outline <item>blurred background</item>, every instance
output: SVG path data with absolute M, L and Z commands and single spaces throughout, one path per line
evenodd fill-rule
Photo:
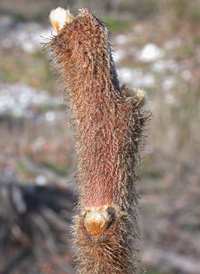
M 130 87 L 144 88 L 148 95 L 148 104 L 146 108 L 151 110 L 153 116 L 146 131 L 147 138 L 145 148 L 142 152 L 143 163 L 140 168 L 141 178 L 136 185 L 141 198 L 139 214 L 142 240 L 138 246 L 141 254 L 141 273 L 155 274 L 184 273 L 200 273 L 200 144 L 200 0 L 100 0 L 65 1 L 53 0 L 0 0 L 0 188 L 0 274 L 43 273 L 75 273 L 73 256 L 74 252 L 70 233 L 73 210 L 77 200 L 75 192 L 75 156 L 72 130 L 69 125 L 68 105 L 62 103 L 62 83 L 56 80 L 48 61 L 48 53 L 43 51 L 42 46 L 54 32 L 48 18 L 51 9 L 58 7 L 69 8 L 76 15 L 79 8 L 86 7 L 106 23 L 111 33 L 111 40 L 114 47 L 114 56 L 121 85 L 125 83 Z

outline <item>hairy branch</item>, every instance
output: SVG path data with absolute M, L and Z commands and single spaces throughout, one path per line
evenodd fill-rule
M 145 93 L 141 90 L 130 91 L 126 86 L 120 87 L 112 57 L 108 31 L 104 24 L 86 9 L 82 9 L 75 19 L 68 11 L 59 8 L 51 12 L 50 18 L 57 32 L 57 36 L 53 37 L 48 44 L 48 48 L 52 53 L 52 59 L 64 81 L 69 98 L 76 138 L 76 148 L 78 157 L 77 168 L 78 180 L 79 202 L 78 208 L 79 214 L 75 219 L 74 235 L 77 248 L 78 272 L 84 274 L 102 273 L 109 274 L 136 273 L 137 268 L 136 252 L 134 248 L 135 239 L 139 236 L 136 211 L 137 203 L 137 195 L 134 184 L 138 177 L 137 170 L 139 159 L 138 152 L 144 126 L 148 115 L 141 109 L 145 100 Z

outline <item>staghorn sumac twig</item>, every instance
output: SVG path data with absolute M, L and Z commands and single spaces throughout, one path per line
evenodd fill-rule
M 138 149 L 144 127 L 148 115 L 140 109 L 144 105 L 145 95 L 142 90 L 131 91 L 125 86 L 120 87 L 112 57 L 108 31 L 104 24 L 94 16 L 86 9 L 82 9 L 75 19 L 68 10 L 59 8 L 51 12 L 50 18 L 58 34 L 48 43 L 48 47 L 52 53 L 52 59 L 64 81 L 69 98 L 76 138 L 76 147 L 78 158 L 77 165 L 79 200 L 78 210 L 80 214 L 75 218 L 74 235 L 77 248 L 78 272 L 84 274 L 92 274 L 99 273 L 110 274 L 135 273 L 137 269 L 136 252 L 134 248 L 135 238 L 139 236 L 136 209 L 138 197 L 135 188 L 135 182 L 138 176 L 137 169 L 139 158 Z

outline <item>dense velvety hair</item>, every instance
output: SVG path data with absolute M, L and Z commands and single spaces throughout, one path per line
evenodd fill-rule
M 79 203 L 78 208 L 79 214 L 75 219 L 74 234 L 77 250 L 78 272 L 84 274 L 93 274 L 97 273 L 108 274 L 136 273 L 137 267 L 136 261 L 135 240 L 138 235 L 136 208 L 137 204 L 137 194 L 135 188 L 135 183 L 137 179 L 137 167 L 139 159 L 138 150 L 147 116 L 141 109 L 145 99 L 144 91 L 139 90 L 131 91 L 126 86 L 120 87 L 112 57 L 108 31 L 102 22 L 95 17 L 86 9 L 82 9 L 75 19 L 70 15 L 69 11 L 63 11 L 66 18 L 64 25 L 60 23 L 57 15 L 51 14 L 50 18 L 58 33 L 47 45 L 52 53 L 52 60 L 61 74 L 66 87 L 72 115 L 76 138 L 76 148 L 78 157 L 77 164 Z

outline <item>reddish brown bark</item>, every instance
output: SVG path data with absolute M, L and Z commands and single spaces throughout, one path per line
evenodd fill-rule
M 138 148 L 146 118 L 146 114 L 140 108 L 144 100 L 144 93 L 141 97 L 141 92 L 134 92 L 125 87 L 120 87 L 112 58 L 111 49 L 107 28 L 86 9 L 82 9 L 78 16 L 68 24 L 63 27 L 48 45 L 53 54 L 53 61 L 57 65 L 65 83 L 71 109 L 76 136 L 78 187 L 80 197 L 79 206 L 80 215 L 76 217 L 74 233 L 78 251 L 79 273 L 101 273 L 110 274 L 135 273 L 137 268 L 134 251 L 134 242 L 138 232 L 135 208 L 137 204 L 137 195 L 135 189 L 135 182 L 137 178 Z M 54 23 L 58 29 L 57 22 Z

